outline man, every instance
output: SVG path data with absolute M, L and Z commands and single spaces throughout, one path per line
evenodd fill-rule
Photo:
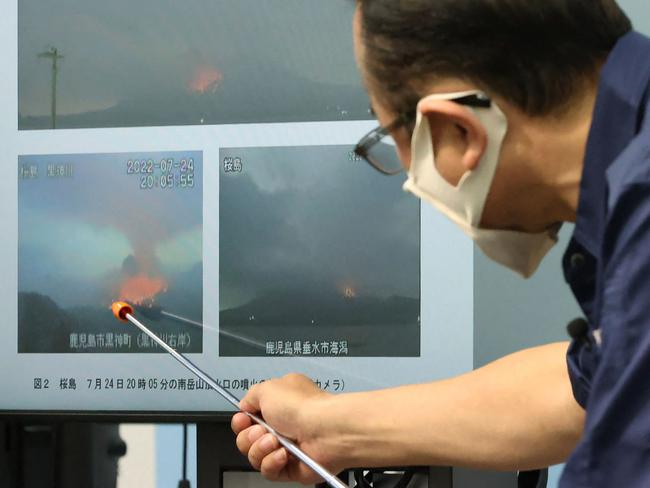
M 650 487 L 650 48 L 650 40 L 631 31 L 630 22 L 613 0 L 360 0 L 354 22 L 356 55 L 373 107 L 382 127 L 360 144 L 357 151 L 382 172 L 395 173 L 394 163 L 375 150 L 378 138 L 388 133 L 396 141 L 399 158 L 410 176 L 404 187 L 455 220 L 489 257 L 525 276 L 532 274 L 554 240 L 560 222 L 576 222 L 575 232 L 564 259 L 564 273 L 587 318 L 588 327 L 574 329 L 575 340 L 569 344 L 556 344 L 519 352 L 469 374 L 445 381 L 381 391 L 333 396 L 320 391 L 305 377 L 293 375 L 254 387 L 242 401 L 242 409 L 261 413 L 269 423 L 335 472 L 351 466 L 450 465 L 502 470 L 527 470 L 569 460 L 560 485 L 565 488 Z M 315 482 L 312 473 L 281 449 L 275 439 L 239 413 L 232 420 L 238 447 L 268 479 Z

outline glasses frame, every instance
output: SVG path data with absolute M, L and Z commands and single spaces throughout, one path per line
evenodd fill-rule
M 404 169 L 387 170 L 380 162 L 374 160 L 370 155 L 371 149 L 382 141 L 385 137 L 390 136 L 393 131 L 409 125 L 416 119 L 416 113 L 401 113 L 393 122 L 386 126 L 379 126 L 372 130 L 362 137 L 354 149 L 354 153 L 365 161 L 376 170 L 382 174 L 392 176 L 401 173 Z M 476 94 L 465 95 L 448 100 L 464 106 L 479 108 L 491 108 L 492 102 L 490 98 L 483 94 L 478 93 Z

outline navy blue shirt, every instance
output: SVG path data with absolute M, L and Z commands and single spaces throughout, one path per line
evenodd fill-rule
M 564 258 L 565 276 L 583 310 L 589 324 L 590 346 L 586 341 L 572 342 L 567 356 L 570 376 L 575 397 L 586 410 L 587 416 L 583 438 L 568 461 L 560 484 L 561 488 L 650 488 L 650 103 L 650 39 L 636 33 L 629 33 L 618 42 L 603 68 L 585 159 L 575 231 Z

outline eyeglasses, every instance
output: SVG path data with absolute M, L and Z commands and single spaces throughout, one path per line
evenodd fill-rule
M 355 154 L 366 161 L 375 169 L 381 173 L 390 176 L 398 174 L 404 170 L 403 166 L 398 156 L 396 143 L 391 134 L 402 127 L 408 127 L 415 121 L 416 113 L 403 113 L 386 127 L 380 126 L 372 130 L 361 139 L 354 149 Z M 478 108 L 491 108 L 492 102 L 488 97 L 482 94 L 471 94 L 452 99 L 450 101 L 466 106 Z

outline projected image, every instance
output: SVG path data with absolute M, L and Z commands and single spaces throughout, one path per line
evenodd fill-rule
M 202 352 L 202 330 L 197 326 L 202 320 L 202 152 L 182 152 L 18 156 L 18 353 L 109 353 L 162 352 L 145 335 L 114 319 L 109 308 L 114 299 L 122 299 L 132 303 L 153 331 L 179 350 L 185 352 Z
M 18 0 L 18 59 L 19 129 L 84 128 L 183 125 L 370 119 L 368 104 L 354 61 L 351 30 L 354 2 L 349 0 L 306 1 L 302 0 L 189 0 L 181 2 L 161 2 L 156 0 L 93 2 L 82 0 Z
M 220 153 L 220 352 L 221 356 L 416 357 L 420 355 L 420 240 L 419 203 L 401 190 L 402 179 L 375 174 L 364 162 L 358 160 L 347 146 L 319 146 L 313 147 L 245 148 L 223 149 Z

